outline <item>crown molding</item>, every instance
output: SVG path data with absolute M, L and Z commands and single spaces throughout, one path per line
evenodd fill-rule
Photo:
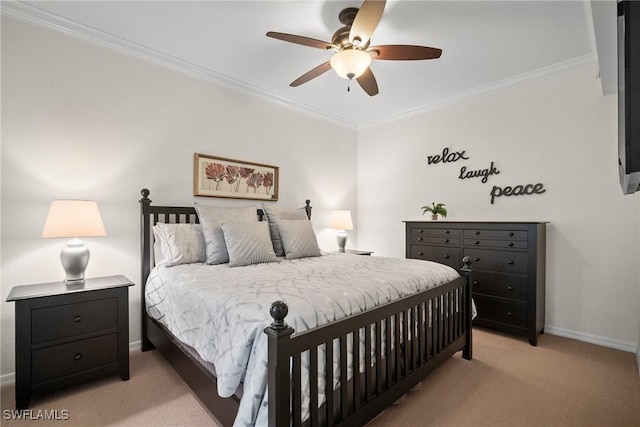
M 45 11 L 34 6 L 17 1 L 9 1 L 3 0 L 0 4 L 2 15 L 16 19 L 67 35 L 98 46 L 106 48 L 139 60 L 149 63 L 211 83 L 282 106 L 289 109 L 351 129 L 356 129 L 357 123 L 329 113 L 306 104 L 297 102 L 240 81 L 214 71 L 112 35 L 89 27 Z
M 390 115 L 365 122 L 359 123 L 358 128 L 360 130 L 386 124 L 463 102 L 474 98 L 491 94 L 530 84 L 534 82 L 550 78 L 557 75 L 568 73 L 595 66 L 597 65 L 597 59 L 595 54 L 590 54 L 579 57 L 525 73 L 506 79 L 459 93 L 447 98 L 432 103 L 426 104 Z
M 31 5 L 12 0 L 1 0 L 0 7 L 3 15 L 55 31 L 120 53 L 146 62 L 245 94 L 340 126 L 355 130 L 361 130 L 390 123 L 466 101 L 473 98 L 521 86 L 559 74 L 566 73 L 597 65 L 597 57 L 594 53 L 586 55 L 466 91 L 432 103 L 425 104 L 393 114 L 358 123 L 313 107 L 307 104 L 297 102 L 254 86 L 250 85 L 214 71 L 137 44 L 50 13 Z

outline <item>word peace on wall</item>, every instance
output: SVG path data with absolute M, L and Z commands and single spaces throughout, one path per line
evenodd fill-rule
M 496 198 L 504 196 L 517 196 L 539 194 L 547 192 L 542 183 L 534 184 L 520 184 L 513 186 L 493 186 L 490 195 L 490 203 L 493 204 Z M 458 151 L 452 151 L 448 148 L 444 148 L 441 153 L 430 155 L 427 156 L 427 165 L 433 165 L 441 163 L 453 163 L 462 160 L 467 160 L 471 159 L 466 155 L 466 150 Z M 492 160 L 490 164 L 487 168 L 481 169 L 470 169 L 465 166 L 461 167 L 458 179 L 482 178 L 481 181 L 483 184 L 488 182 L 489 177 L 500 174 L 500 172 L 495 166 Z

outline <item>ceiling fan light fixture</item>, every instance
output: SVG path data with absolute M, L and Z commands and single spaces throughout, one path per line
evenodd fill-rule
M 334 54 L 330 60 L 330 65 L 340 77 L 351 80 L 351 79 L 360 77 L 367 69 L 371 63 L 372 60 L 370 55 L 365 51 L 357 49 L 345 49 Z

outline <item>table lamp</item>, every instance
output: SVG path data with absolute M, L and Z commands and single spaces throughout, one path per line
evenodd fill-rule
M 106 236 L 106 231 L 96 201 L 72 200 L 55 200 L 51 203 L 41 238 L 72 238 L 62 250 L 60 254 L 61 263 L 66 274 L 65 283 L 69 285 L 75 285 L 84 284 L 85 280 L 84 274 L 91 254 L 79 237 L 89 237 Z
M 330 227 L 338 230 L 337 232 L 338 248 L 339 246 L 338 252 L 343 253 L 345 252 L 345 247 L 347 239 L 347 234 L 345 230 L 353 230 L 353 226 L 351 216 L 351 212 L 348 210 L 336 210 L 332 212 Z

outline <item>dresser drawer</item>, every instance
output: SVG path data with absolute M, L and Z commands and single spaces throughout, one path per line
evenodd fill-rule
M 473 229 L 464 230 L 464 238 L 481 238 L 488 238 L 521 239 L 525 240 L 529 237 L 527 231 L 521 230 L 487 230 Z
M 439 245 L 448 245 L 459 246 L 460 239 L 456 237 L 442 236 L 424 235 L 412 234 L 410 242 L 413 243 L 436 244 Z
M 117 333 L 101 336 L 36 350 L 32 352 L 32 383 L 37 384 L 72 375 L 118 362 L 117 349 Z
M 474 296 L 474 301 L 476 305 L 478 315 L 477 320 L 485 320 L 502 323 L 519 327 L 527 327 L 527 303 L 521 303 Z
M 474 295 L 486 295 L 516 300 L 523 302 L 527 302 L 527 279 L 525 276 L 507 275 L 487 272 L 475 271 L 473 274 L 473 291 Z
M 419 245 L 410 245 L 410 254 L 409 258 L 433 261 L 451 266 L 457 270 L 462 266 L 462 263 L 459 248 L 455 247 Z
M 436 228 L 415 226 L 411 226 L 409 233 L 411 237 L 416 236 L 444 237 L 460 237 L 460 229 L 440 228 Z
M 495 271 L 514 274 L 527 274 L 527 253 L 492 250 L 476 249 L 470 249 L 464 248 L 464 256 L 470 256 L 472 260 L 472 268 L 476 270 Z
M 97 300 L 68 304 L 36 309 L 32 310 L 32 343 L 34 344 L 56 339 L 117 327 L 117 298 L 106 298 Z
M 491 239 L 483 238 L 464 238 L 464 246 L 475 247 L 497 248 L 502 249 L 527 249 L 528 245 L 528 241 Z

